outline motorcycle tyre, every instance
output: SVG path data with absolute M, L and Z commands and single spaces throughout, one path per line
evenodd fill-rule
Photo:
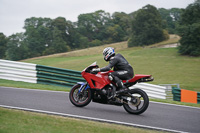
M 82 107 L 86 106 L 90 103 L 92 98 L 91 91 L 90 89 L 86 89 L 88 90 L 88 98 L 85 102 L 80 104 L 81 103 L 77 103 L 74 99 L 73 94 L 76 89 L 80 88 L 81 85 L 79 84 L 77 84 L 73 86 L 70 91 L 69 96 L 71 103 L 77 107 Z
M 143 97 L 144 101 L 144 105 L 138 110 L 134 110 L 129 107 L 129 105 L 124 103 L 123 106 L 124 108 L 128 113 L 138 115 L 144 112 L 145 112 L 149 105 L 149 99 L 147 94 L 142 90 L 138 88 L 130 90 L 130 92 L 128 93 L 135 94 L 133 93 L 139 94 Z

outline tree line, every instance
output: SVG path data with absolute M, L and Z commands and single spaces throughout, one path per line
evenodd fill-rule
M 185 9 L 173 8 L 171 9 L 157 8 L 152 5 L 147 5 L 137 11 L 127 14 L 123 12 L 116 12 L 111 15 L 103 10 L 99 10 L 91 13 L 81 14 L 78 17 L 78 22 L 72 22 L 62 17 L 58 17 L 54 19 L 48 18 L 35 17 L 27 18 L 24 22 L 24 26 L 25 32 L 13 34 L 7 37 L 2 33 L 0 33 L 0 58 L 12 60 L 19 60 L 28 58 L 57 53 L 66 52 L 72 50 L 102 45 L 117 42 L 128 41 L 128 47 L 137 46 L 141 46 L 148 45 L 168 39 L 168 33 L 173 34 L 178 34 L 182 37 L 180 42 L 181 46 L 178 51 L 182 54 L 186 54 L 196 56 L 200 55 L 199 44 L 195 44 L 199 41 L 200 25 L 199 6 L 200 0 L 197 0 Z M 193 52 L 189 52 L 185 49 L 193 50 Z M 196 48 L 191 48 L 194 44 Z M 190 36 L 187 34 L 193 34 Z

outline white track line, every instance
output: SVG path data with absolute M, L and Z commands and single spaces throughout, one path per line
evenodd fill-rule
M 68 114 L 61 113 L 48 111 L 40 110 L 26 108 L 16 107 L 12 106 L 0 105 L 0 107 L 12 109 L 22 110 L 26 111 L 35 112 L 48 114 L 53 115 L 57 115 L 67 117 L 71 117 L 75 118 L 84 119 L 95 121 L 104 122 L 118 124 L 123 125 L 136 127 L 140 128 L 144 128 L 154 130 L 165 131 L 169 132 L 182 133 L 188 133 L 186 132 L 175 130 L 167 129 L 163 128 L 155 127 L 144 125 L 129 123 L 117 121 L 109 120 L 105 119 L 95 118 L 91 117 L 83 116 Z

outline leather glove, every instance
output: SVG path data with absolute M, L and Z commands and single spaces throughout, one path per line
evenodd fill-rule
M 93 70 L 92 68 L 92 73 L 96 73 L 100 72 L 100 68 L 94 68 Z

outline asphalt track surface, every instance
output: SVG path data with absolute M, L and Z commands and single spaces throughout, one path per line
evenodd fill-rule
M 88 106 L 81 108 L 76 107 L 71 104 L 67 92 L 46 91 L 30 89 L 22 89 L 6 87 L 0 87 L 0 106 L 2 107 L 32 111 L 65 116 L 93 120 L 97 121 L 114 123 L 132 126 L 144 128 L 147 128 L 161 130 L 175 132 L 183 132 L 200 133 L 200 108 L 191 107 L 183 106 L 178 106 L 169 104 L 165 104 L 153 102 L 150 102 L 149 108 L 143 114 L 139 115 L 132 115 L 128 113 L 124 110 L 122 106 L 117 106 L 100 104 L 91 102 Z

